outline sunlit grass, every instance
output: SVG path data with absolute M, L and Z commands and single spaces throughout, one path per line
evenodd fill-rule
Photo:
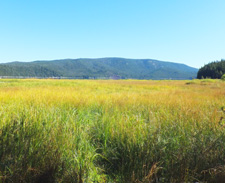
M 5 182 L 64 182 L 166 182 L 177 182 L 205 180 L 214 182 L 218 182 L 219 177 L 224 176 L 225 150 L 225 128 L 224 113 L 221 109 L 225 106 L 225 83 L 218 80 L 169 81 L 105 80 L 42 80 L 31 79 L 27 80 L 0 80 L 0 87 L 0 177 L 0 181 Z

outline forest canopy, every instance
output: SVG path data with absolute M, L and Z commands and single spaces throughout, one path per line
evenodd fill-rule
M 207 64 L 199 69 L 198 74 L 197 72 L 197 77 L 198 79 L 207 78 L 217 79 L 221 79 L 221 78 L 225 72 L 225 60 L 220 60 L 222 61 L 215 61 L 208 64 Z

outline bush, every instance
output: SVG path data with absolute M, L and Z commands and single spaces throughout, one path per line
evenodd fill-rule
M 225 74 L 223 74 L 221 78 L 221 80 L 224 80 L 225 82 Z

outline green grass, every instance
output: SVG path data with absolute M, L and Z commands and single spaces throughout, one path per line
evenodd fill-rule
M 186 85 L 187 81 L 142 81 L 130 80 L 126 81 L 50 80 L 1 80 L 0 89 L 0 182 L 73 182 L 77 183 L 88 182 L 131 182 L 136 183 L 141 182 L 145 183 L 156 182 L 195 182 L 199 181 L 218 182 L 225 177 L 225 131 L 224 120 L 225 114 L 221 107 L 225 107 L 225 83 L 217 80 L 203 86 L 198 79 L 194 85 Z

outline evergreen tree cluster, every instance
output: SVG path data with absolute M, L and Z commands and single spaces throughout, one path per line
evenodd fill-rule
M 197 78 L 200 79 L 204 78 L 221 79 L 222 75 L 225 74 L 225 60 L 220 60 L 222 61 L 218 61 L 212 62 L 200 68 L 197 74 Z

